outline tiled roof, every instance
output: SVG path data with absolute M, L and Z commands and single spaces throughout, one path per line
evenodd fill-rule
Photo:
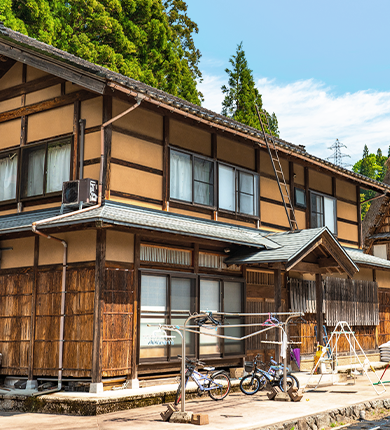
M 224 242 L 270 249 L 281 247 L 270 239 L 265 237 L 259 230 L 208 220 L 199 219 L 187 216 L 113 202 L 106 201 L 103 206 L 89 211 L 75 214 L 58 220 L 40 224 L 38 229 L 44 229 L 52 227 L 58 227 L 95 222 L 104 222 L 116 225 L 184 235 L 194 237 L 224 241 Z M 49 218 L 59 215 L 59 208 L 43 211 L 29 212 L 21 214 L 0 217 L 0 234 L 31 230 L 32 222 Z
M 349 249 L 347 247 L 346 251 L 351 258 L 355 263 L 360 264 L 369 265 L 375 267 L 390 269 L 390 261 L 368 254 L 366 254 L 359 250 L 355 250 Z
M 103 83 L 110 81 L 114 82 L 134 91 L 147 96 L 156 101 L 165 103 L 180 110 L 231 129 L 233 133 L 238 131 L 254 138 L 263 139 L 262 133 L 258 130 L 238 122 L 219 114 L 174 96 L 133 79 L 87 61 L 61 50 L 29 37 L 0 25 L 0 40 L 7 41 L 45 55 L 47 57 L 77 69 L 89 76 L 92 76 Z M 277 144 L 283 149 L 302 156 L 331 169 L 371 184 L 382 189 L 388 189 L 390 192 L 390 185 L 384 184 L 336 165 L 326 160 L 321 159 L 306 152 L 304 146 L 290 143 L 279 138 L 275 138 Z
M 266 236 L 281 246 L 279 249 L 271 249 L 261 250 L 254 252 L 249 252 L 245 255 L 228 257 L 225 261 L 227 264 L 242 263 L 259 263 L 286 262 L 293 261 L 299 254 L 303 250 L 308 246 L 316 241 L 322 234 L 326 233 L 330 239 L 338 246 L 350 261 L 350 258 L 326 227 L 319 228 L 308 229 L 282 233 L 276 233 Z

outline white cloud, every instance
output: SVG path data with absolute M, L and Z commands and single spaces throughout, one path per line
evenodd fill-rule
M 257 80 L 257 86 L 263 97 L 263 105 L 270 113 L 275 112 L 279 121 L 280 137 L 292 143 L 305 145 L 308 152 L 323 158 L 330 157 L 333 151 L 326 149 L 333 144 L 337 138 L 348 147 L 341 152 L 349 154 L 351 158 L 345 158 L 344 162 L 355 163 L 362 155 L 364 144 L 368 145 L 370 152 L 375 152 L 380 147 L 386 156 L 390 142 L 390 92 L 382 92 L 367 90 L 337 95 L 328 87 L 324 83 L 309 79 L 286 84 L 281 84 L 267 78 Z M 200 89 L 205 97 L 204 107 L 220 113 L 223 95 L 220 89 L 225 82 L 224 77 L 206 75 Z

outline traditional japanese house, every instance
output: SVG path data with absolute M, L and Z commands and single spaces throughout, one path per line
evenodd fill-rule
M 291 230 L 262 132 L 83 60 L 1 26 L 0 31 L 0 217 L 0 352 L 4 355 L 0 375 L 26 377 L 32 387 L 38 378 L 86 379 L 97 392 L 108 379 L 124 377 L 133 382 L 148 375 L 171 374 L 179 370 L 180 339 L 173 345 L 154 345 L 148 341 L 154 329 L 148 323 L 180 323 L 191 312 L 203 310 L 233 312 L 268 312 L 302 310 L 309 314 L 311 324 L 301 327 L 295 336 L 303 339 L 302 352 L 314 351 L 314 325 L 319 321 L 318 338 L 321 342 L 322 321 L 336 317 L 327 311 L 336 305 L 339 317 L 350 318 L 343 309 L 361 305 L 369 317 L 354 319 L 368 350 L 375 350 L 378 319 L 377 287 L 388 288 L 389 262 L 361 253 L 360 187 L 382 194 L 390 192 L 390 185 L 377 182 L 310 155 L 304 147 L 276 139 L 276 146 L 292 200 L 298 229 Z M 212 364 L 227 367 L 241 366 L 245 356 L 260 350 L 266 355 L 275 353 L 275 346 L 254 338 L 246 343 L 193 335 L 187 337 L 187 352 Z M 344 287 L 355 294 L 337 299 L 335 293 Z M 326 276 L 338 287 L 322 287 Z M 240 334 L 242 330 L 231 328 L 224 332 Z

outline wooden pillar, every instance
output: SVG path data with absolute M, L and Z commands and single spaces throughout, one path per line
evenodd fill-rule
M 306 228 L 310 228 L 310 205 L 309 178 L 309 168 L 305 166 L 304 171 L 304 177 L 306 201 L 306 209 L 305 213 L 306 217 Z
M 274 294 L 275 312 L 281 312 L 281 286 L 282 280 L 281 269 L 275 269 L 274 272 Z M 280 345 L 276 344 L 275 349 L 275 359 L 278 363 L 280 360 L 280 352 L 281 350 Z M 276 341 L 280 341 L 281 340 L 280 331 L 278 328 L 275 337 Z
M 104 152 L 103 179 L 103 197 L 110 200 L 110 193 L 111 163 L 111 153 L 112 131 L 112 126 L 111 124 L 104 128 Z M 103 123 L 109 121 L 112 117 L 112 96 L 108 95 L 103 95 Z
M 94 305 L 93 337 L 92 364 L 92 370 L 91 375 L 92 379 L 92 383 L 97 383 L 102 382 L 102 340 L 103 326 L 102 328 L 103 320 L 102 316 L 103 308 L 103 292 L 105 284 L 105 271 L 106 249 L 106 230 L 99 228 L 97 231 L 96 254 L 95 271 L 95 282 Z
M 162 208 L 165 212 L 169 210 L 169 151 L 169 133 L 170 135 L 169 126 L 170 124 L 168 116 L 164 116 L 163 121 L 163 169 L 162 190 L 163 204 Z
M 362 240 L 362 225 L 361 214 L 360 195 L 360 187 L 358 184 L 356 187 L 356 191 L 357 211 L 358 231 L 358 244 L 359 248 L 362 248 L 363 245 Z
M 78 179 L 79 177 L 79 165 L 80 161 L 79 154 L 80 148 L 79 150 L 80 128 L 80 123 L 79 125 L 80 118 L 81 104 L 79 100 L 76 100 L 74 103 L 73 129 L 73 151 L 72 168 L 72 172 L 71 176 L 73 180 Z
M 140 298 L 141 294 L 140 287 L 139 271 L 140 263 L 140 236 L 135 234 L 134 241 L 134 266 L 133 289 L 134 293 L 133 312 L 133 328 L 132 349 L 131 372 L 131 379 L 137 379 L 137 365 L 139 362 L 139 350 L 138 346 L 139 344 L 138 340 L 140 323 Z
M 35 338 L 36 316 L 36 304 L 38 268 L 39 250 L 39 236 L 36 235 L 34 245 L 34 260 L 33 283 L 32 287 L 31 308 L 30 331 L 29 335 L 30 339 L 29 344 L 29 349 L 28 380 L 33 380 L 34 376 L 34 354 Z
M 323 315 L 322 310 L 323 300 L 322 279 L 322 275 L 318 273 L 317 275 L 316 273 L 316 305 L 317 327 L 317 341 L 321 345 L 323 345 Z

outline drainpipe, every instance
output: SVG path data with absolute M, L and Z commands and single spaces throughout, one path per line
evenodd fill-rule
M 38 221 L 32 223 L 32 232 L 48 239 L 52 239 L 62 244 L 64 248 L 63 257 L 62 286 L 61 284 L 61 310 L 59 348 L 59 358 L 58 385 L 57 389 L 37 393 L 34 395 L 41 395 L 53 392 L 60 391 L 62 387 L 62 377 L 63 355 L 64 331 L 65 303 L 66 285 L 67 252 L 67 242 L 58 238 L 46 234 L 38 230 L 37 227 L 41 224 L 58 220 L 77 214 L 82 213 L 99 208 L 102 204 L 102 190 L 103 176 L 104 154 L 104 129 L 109 125 L 138 107 L 141 102 L 141 98 L 136 98 L 136 104 L 115 117 L 106 122 L 101 125 L 101 148 L 98 193 L 98 201 L 97 205 L 65 214 Z

